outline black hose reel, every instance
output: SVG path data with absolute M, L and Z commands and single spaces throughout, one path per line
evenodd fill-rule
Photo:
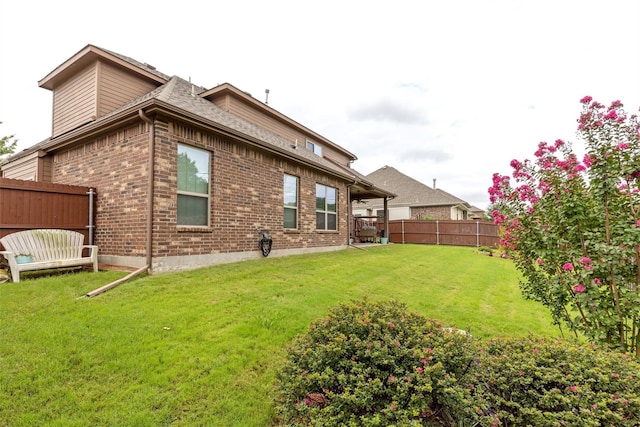
M 259 248 L 263 256 L 266 257 L 268 256 L 271 250 L 272 246 L 272 239 L 268 231 L 269 230 L 262 230 L 258 229 L 258 232 L 261 237 L 259 241 Z

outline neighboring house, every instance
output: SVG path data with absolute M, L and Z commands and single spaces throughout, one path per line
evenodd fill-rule
M 351 194 L 355 192 L 359 198 L 389 198 L 394 194 L 378 187 L 350 167 L 357 156 L 228 83 L 207 90 L 178 77 L 165 75 L 149 65 L 92 45 L 88 45 L 39 81 L 39 86 L 53 91 L 52 136 L 0 163 L 1 175 L 5 177 L 93 187 L 97 191 L 95 243 L 100 247 L 100 263 L 146 268 L 153 272 L 179 270 L 258 257 L 258 230 L 268 230 L 273 240 L 273 255 L 282 255 L 341 249 L 347 246 L 351 224 Z
M 486 219 L 485 217 L 486 211 L 473 205 L 470 206 L 469 213 L 470 219 L 477 220 L 481 220 Z
M 388 220 L 407 219 L 465 220 L 474 218 L 469 213 L 471 206 L 466 202 L 440 189 L 430 187 L 402 173 L 390 166 L 385 166 L 365 176 L 378 187 L 396 194 L 397 196 L 388 202 Z M 382 216 L 384 201 L 378 198 L 377 200 L 364 200 L 353 204 L 353 215 L 358 216 Z

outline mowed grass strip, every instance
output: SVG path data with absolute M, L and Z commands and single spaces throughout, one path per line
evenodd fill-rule
M 31 279 L 0 285 L 0 426 L 269 426 L 274 422 L 273 401 L 275 374 L 284 359 L 284 350 L 296 335 L 305 332 L 312 320 L 328 315 L 328 308 L 352 299 L 397 300 L 425 316 L 440 320 L 447 326 L 468 330 L 477 338 L 526 335 L 559 336 L 543 306 L 522 298 L 518 286 L 519 275 L 510 260 L 478 254 L 474 248 L 413 245 L 388 245 L 317 254 L 261 259 L 172 274 L 146 276 L 130 281 L 92 299 L 81 296 L 126 274 L 118 272 L 78 273 Z

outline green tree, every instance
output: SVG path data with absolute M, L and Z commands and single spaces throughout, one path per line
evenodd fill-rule
M 566 325 L 575 333 L 582 332 L 590 341 L 640 356 L 640 126 L 636 115 L 627 116 L 620 101 L 615 101 L 608 108 L 586 96 L 581 101 L 583 109 L 578 122 L 578 136 L 585 141 L 586 153 L 581 161 L 568 143 L 558 139 L 554 144 L 540 142 L 533 161 L 511 160 L 512 176 L 493 175 L 493 185 L 489 190 L 491 201 L 494 205 L 493 218 L 503 228 L 502 243 L 510 252 L 518 269 L 523 273 L 521 288 L 526 297 L 539 301 L 549 309 L 557 325 Z
M 14 153 L 17 145 L 18 141 L 14 139 L 15 134 L 14 135 L 6 136 L 0 137 L 0 158 L 5 155 Z

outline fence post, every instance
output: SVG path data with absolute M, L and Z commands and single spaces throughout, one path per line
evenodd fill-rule
M 89 195 L 88 220 L 88 226 L 89 240 L 88 238 L 89 245 L 94 245 L 93 240 L 94 242 L 93 235 L 94 230 L 93 219 L 93 197 L 95 193 L 94 194 L 93 188 L 90 188 L 87 194 Z
M 476 243 L 476 247 L 479 247 L 480 245 L 480 239 L 479 223 L 480 222 L 476 221 L 476 238 L 477 236 Z
M 439 240 L 440 235 L 439 230 L 439 220 L 436 220 L 436 229 L 437 245 L 440 245 L 440 238 Z
M 405 224 L 403 219 L 402 222 L 401 227 L 402 241 L 403 245 L 405 243 L 405 239 L 404 224 Z

